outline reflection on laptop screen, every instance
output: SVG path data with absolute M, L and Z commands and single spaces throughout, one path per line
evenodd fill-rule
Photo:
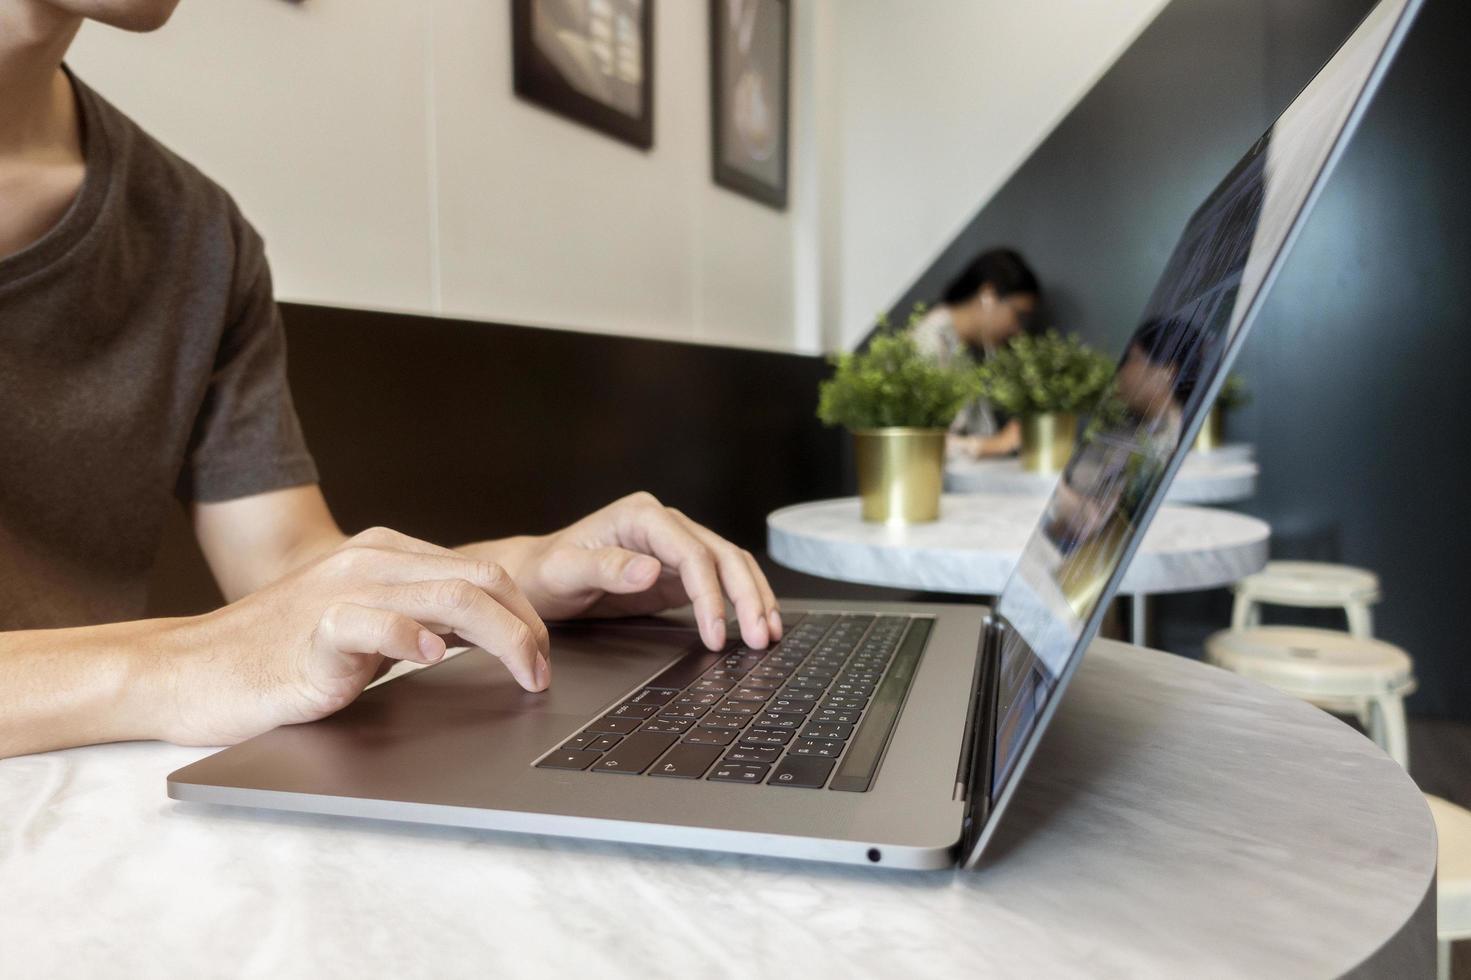
M 999 797 L 1062 674 L 1096 629 L 1103 605 L 1115 590 L 1124 559 L 1130 556 L 1178 459 L 1184 452 L 1265 285 L 1409 0 L 1382 0 L 1321 71 L 1192 216 L 1121 359 L 1109 394 L 1086 422 L 1076 450 L 995 609 L 1008 625 L 1001 646 L 991 797 Z

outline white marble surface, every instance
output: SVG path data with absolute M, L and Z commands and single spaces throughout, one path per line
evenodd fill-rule
M 944 495 L 939 522 L 896 527 L 861 521 L 857 497 L 799 504 L 768 515 L 768 552 L 775 561 L 801 572 L 848 582 L 960 594 L 995 595 L 1003 588 L 1046 503 L 1046 498 L 1014 495 Z M 1267 561 L 1270 527 L 1259 519 L 1226 511 L 1168 504 L 1161 506 L 1121 583 L 1121 594 L 1152 594 L 1199 590 L 1226 585 L 1261 569 Z
M 1231 451 L 1225 448 L 1208 453 L 1190 452 L 1167 491 L 1166 501 L 1187 504 L 1218 504 L 1245 500 L 1255 495 L 1259 470 L 1249 451 L 1243 456 L 1239 450 Z M 954 459 L 947 461 L 944 478 L 946 491 L 953 493 L 1019 494 L 1041 496 L 1050 494 L 1060 474 L 1042 474 L 1025 470 L 1017 458 L 995 459 Z
M 987 862 L 978 872 L 903 872 L 178 803 L 165 797 L 165 775 L 208 752 L 147 742 L 94 747 L 0 761 L 0 974 L 9 977 L 626 977 L 868 976 L 879 977 L 1203 977 L 1336 976 L 1359 966 L 1369 976 L 1426 976 L 1433 962 L 1435 838 L 1428 807 L 1408 777 L 1365 739 L 1324 713 L 1255 683 L 1176 657 L 1102 641 L 1094 646 L 1014 802 Z

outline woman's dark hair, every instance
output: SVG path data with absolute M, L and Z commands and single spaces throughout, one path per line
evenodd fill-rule
M 1040 287 L 1034 274 L 1017 252 L 1011 249 L 1000 248 L 987 251 L 973 260 L 946 288 L 940 300 L 947 306 L 968 302 L 988 284 L 1000 298 L 1018 293 L 1029 293 L 1040 296 Z

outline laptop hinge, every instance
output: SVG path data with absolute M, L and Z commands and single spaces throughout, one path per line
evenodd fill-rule
M 977 738 L 976 726 L 988 727 L 990 707 L 987 692 L 995 687 L 994 678 L 1000 631 L 997 620 L 989 613 L 984 620 L 974 668 L 963 742 L 952 799 L 958 801 L 966 800 L 974 780 L 974 770 L 978 760 L 978 744 L 985 744 L 985 740 Z

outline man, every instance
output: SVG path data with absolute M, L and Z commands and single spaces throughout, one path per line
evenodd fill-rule
M 325 716 L 351 702 L 389 660 L 438 661 L 452 633 L 500 657 L 519 685 L 536 692 L 551 682 L 546 619 L 648 613 L 692 601 L 702 640 L 713 649 L 726 643 L 724 596 L 733 600 L 743 642 L 759 649 L 782 634 L 776 599 L 750 555 L 644 493 L 625 498 L 554 534 L 475 543 L 451 551 L 380 527 L 347 539 L 326 507 L 285 385 L 283 337 L 261 241 L 224 192 L 154 141 L 62 67 L 62 58 L 85 18 L 136 31 L 164 25 L 178 0 L 0 0 L 0 757 L 111 740 L 158 738 L 186 744 L 218 744 Z M 142 621 L 146 578 L 173 498 L 188 506 L 198 541 L 229 604 L 205 616 Z

